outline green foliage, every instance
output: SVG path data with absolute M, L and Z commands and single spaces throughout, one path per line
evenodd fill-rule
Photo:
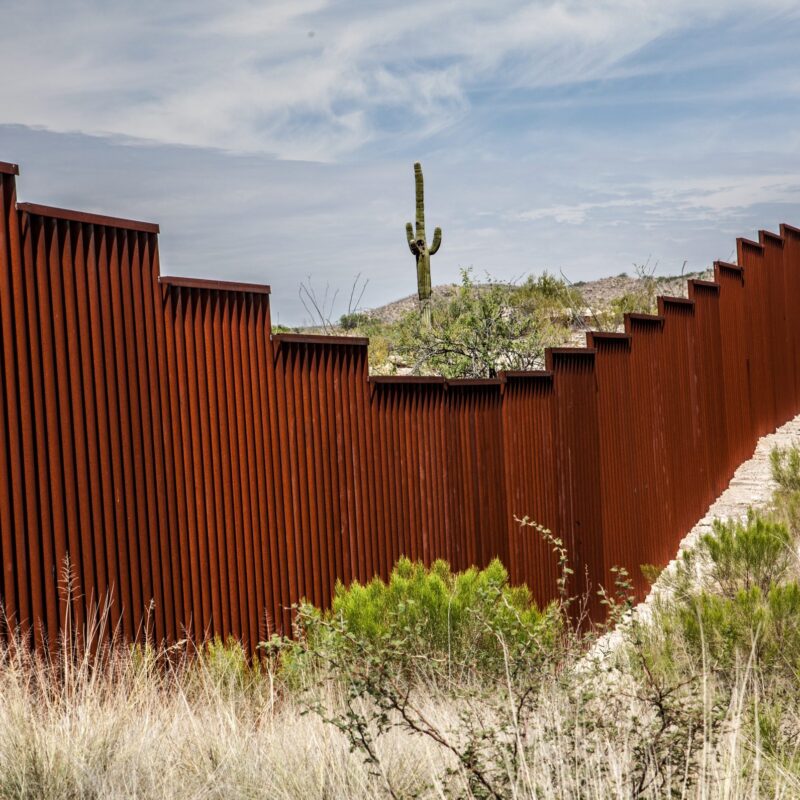
M 399 797 L 387 776 L 376 740 L 396 729 L 430 740 L 447 751 L 454 762 L 441 777 L 445 783 L 457 775 L 466 780 L 470 797 L 505 797 L 524 768 L 519 731 L 534 712 L 532 682 L 543 687 L 553 677 L 554 665 L 562 662 L 563 618 L 557 605 L 540 612 L 533 603 L 527 587 L 510 587 L 506 570 L 497 559 L 484 569 L 473 568 L 454 574 L 446 562 L 438 560 L 429 568 L 404 558 L 396 564 L 388 583 L 376 578 L 365 585 L 338 586 L 329 613 L 305 606 L 298 611 L 298 641 L 288 646 L 282 668 L 291 683 L 305 685 L 311 708 L 346 736 L 352 750 L 360 752 L 373 774 L 384 782 L 389 796 Z M 458 731 L 450 731 L 428 717 L 418 701 L 428 693 L 442 691 L 455 700 L 498 704 L 491 718 L 460 712 Z M 335 710 L 314 698 L 320 684 L 327 680 L 346 687 L 343 704 Z
M 194 677 L 198 683 L 209 681 L 222 695 L 235 696 L 255 690 L 260 686 L 261 669 L 259 660 L 250 660 L 241 642 L 231 636 L 225 641 L 220 637 L 215 637 L 199 650 L 194 666 Z
M 544 296 L 543 292 L 550 292 L 549 309 L 553 306 L 552 287 L 534 288 L 532 283 L 522 293 L 514 287 L 492 281 L 476 286 L 469 269 L 463 269 L 461 286 L 452 298 L 436 305 L 433 322 L 430 328 L 419 314 L 409 314 L 398 328 L 396 349 L 415 374 L 439 374 L 449 378 L 478 378 L 495 377 L 499 370 L 515 370 L 534 369 L 541 366 L 546 345 L 564 342 L 566 326 L 553 323 L 548 313 L 534 313 L 535 298 Z
M 608 623 L 612 625 L 618 624 L 633 607 L 635 599 L 633 584 L 626 567 L 611 567 L 614 585 L 613 593 L 608 591 L 605 587 L 601 586 L 598 591 L 600 602 L 606 609 L 608 617 Z
M 640 571 L 647 583 L 651 585 L 655 584 L 663 571 L 663 567 L 651 564 L 642 564 L 640 567 Z
M 797 579 L 795 541 L 781 514 L 787 498 L 797 498 L 798 451 L 772 453 L 773 470 L 779 487 L 775 507 L 764 512 L 750 511 L 745 521 L 715 521 L 711 532 L 703 536 L 695 548 L 685 554 L 672 581 L 672 595 L 656 604 L 651 622 L 633 625 L 629 641 L 635 673 L 642 684 L 654 687 L 682 712 L 682 725 L 717 729 L 730 708 L 735 707 L 745 736 L 762 741 L 764 749 L 790 769 L 797 769 L 796 727 L 797 677 L 800 672 L 800 584 Z
M 727 679 L 734 680 L 737 667 L 741 670 L 751 659 L 753 668 L 771 673 L 788 670 L 787 675 L 792 677 L 800 665 L 800 586 L 795 581 L 782 585 L 772 585 L 766 593 L 757 585 L 740 589 L 731 597 L 702 591 L 674 610 L 669 629 L 679 634 L 687 653 L 698 668 L 704 658 L 711 668 Z
M 612 299 L 608 308 L 598 312 L 597 319 L 601 327 L 605 329 L 614 329 L 624 325 L 624 314 L 635 313 L 655 314 L 657 309 L 658 280 L 654 277 L 657 264 L 651 267 L 648 263 L 638 265 L 634 265 L 637 281 L 634 289 Z M 627 273 L 621 273 L 618 278 L 628 278 Z
M 772 586 L 785 576 L 792 559 L 791 537 L 785 525 L 771 518 L 750 510 L 746 522 L 714 520 L 712 532 L 701 537 L 700 553 L 710 559 L 712 566 L 710 576 L 725 597 L 732 598 L 742 590 L 747 591 L 756 586 L 765 596 Z
M 793 447 L 787 448 L 774 448 L 770 454 L 771 473 L 781 492 L 800 492 L 800 449 Z
M 627 313 L 655 313 L 655 303 L 651 301 L 649 297 L 637 292 L 627 292 L 613 299 L 610 304 L 610 309 L 612 314 L 620 319 Z
M 346 331 L 351 331 L 369 324 L 369 316 L 361 312 L 350 312 L 342 315 L 339 321 L 339 326 Z
M 657 619 L 659 628 L 669 641 L 667 648 L 670 653 L 682 651 L 688 655 L 693 669 L 699 669 L 704 657 L 716 661 L 722 669 L 730 669 L 736 661 L 747 660 L 752 651 L 758 656 L 760 664 L 772 665 L 782 648 L 800 645 L 800 634 L 784 639 L 788 631 L 800 625 L 800 592 L 796 580 L 791 580 L 790 569 L 794 561 L 792 538 L 786 526 L 772 516 L 750 510 L 745 522 L 715 520 L 711 532 L 702 537 L 696 548 L 685 554 L 675 581 L 676 597 L 660 608 Z M 699 583 L 695 577 L 698 566 L 705 575 Z M 792 658 L 800 657 L 800 646 Z
M 518 287 L 510 287 L 509 296 L 510 303 L 522 310 L 531 313 L 543 313 L 547 315 L 557 314 L 563 316 L 569 316 L 569 312 L 579 309 L 584 305 L 584 300 L 582 295 L 575 285 L 570 286 L 564 281 L 545 271 L 538 277 L 531 275 Z
M 770 455 L 772 477 L 777 486 L 773 496 L 772 511 L 775 517 L 784 523 L 794 538 L 800 538 L 800 448 L 794 447 L 773 449 Z
M 537 277 L 530 276 L 519 286 L 503 283 L 490 278 L 483 284 L 474 283 L 471 270 L 462 270 L 462 281 L 453 296 L 431 300 L 435 311 L 430 327 L 419 310 L 407 312 L 394 322 L 385 322 L 363 313 L 343 315 L 338 326 L 345 332 L 370 338 L 369 365 L 372 374 L 394 374 L 394 363 L 407 364 L 413 374 L 440 374 L 450 378 L 469 377 L 493 377 L 501 370 L 538 368 L 542 366 L 545 346 L 563 345 L 568 340 L 570 321 L 584 302 L 579 291 L 547 273 Z
M 509 653 L 529 652 L 533 641 L 543 653 L 554 647 L 561 621 L 551 608 L 543 612 L 537 609 L 526 586 L 509 586 L 507 571 L 497 559 L 483 570 L 473 567 L 463 572 L 453 573 L 446 562 L 438 560 L 430 568 L 403 558 L 398 561 L 387 583 L 377 577 L 366 584 L 337 585 L 331 610 L 323 613 L 307 605 L 300 608 L 298 615 L 299 644 L 286 657 L 285 665 L 290 672 L 322 655 L 323 659 L 361 659 L 377 653 L 383 662 L 406 677 L 420 672 L 429 675 L 441 669 L 448 673 L 494 675 L 500 670 Z

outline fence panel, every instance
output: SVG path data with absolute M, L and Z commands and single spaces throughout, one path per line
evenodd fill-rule
M 573 595 L 588 596 L 588 610 L 594 619 L 601 615 L 596 591 L 604 581 L 604 545 L 602 533 L 600 456 L 595 358 L 594 348 L 550 348 L 546 354 L 546 368 L 553 373 L 553 421 L 555 458 L 558 492 L 558 533 L 567 548 L 574 573 L 570 591 Z
M 552 410 L 554 399 L 552 372 L 543 371 L 538 373 L 520 372 L 506 372 L 503 376 L 505 387 L 503 395 L 503 436 L 504 470 L 506 481 L 506 520 L 508 540 L 508 565 L 512 581 L 529 585 L 538 604 L 546 603 L 555 598 L 559 573 L 557 559 L 550 546 L 534 528 L 519 525 L 514 518 L 521 519 L 526 517 L 550 530 L 557 537 L 560 531 L 558 512 L 558 484 Z
M 68 621 L 78 634 L 105 600 L 111 627 L 128 639 L 237 636 L 252 650 L 267 634 L 291 628 L 291 606 L 302 598 L 327 606 L 336 581 L 385 577 L 401 554 L 426 562 L 445 557 L 458 570 L 501 557 L 515 582 L 528 582 L 540 603 L 554 597 L 558 570 L 551 548 L 537 532 L 514 522 L 514 516 L 533 518 L 563 540 L 576 573 L 570 591 L 591 593 L 590 612 L 599 617 L 596 587 L 611 584 L 614 564 L 627 567 L 640 597 L 647 590 L 638 566 L 669 561 L 680 539 L 718 494 L 761 436 L 797 413 L 800 403 L 800 324 L 792 309 L 800 299 L 800 230 L 783 224 L 780 236 L 762 230 L 758 242 L 738 239 L 738 265 L 716 262 L 714 281 L 690 281 L 688 298 L 659 298 L 658 315 L 626 314 L 624 333 L 590 333 L 587 348 L 552 348 L 544 372 L 508 372 L 493 380 L 447 381 L 441 378 L 368 377 L 366 339 L 271 334 L 268 286 L 160 277 L 156 225 L 16 202 L 16 166 L 0 162 L 0 599 L 6 614 L 38 648 L 52 648 Z
M 385 556 L 379 572 L 386 578 L 392 565 L 401 555 L 430 562 L 439 556 L 457 564 L 464 559 L 464 543 L 453 535 L 454 527 L 449 492 L 451 485 L 451 462 L 448 457 L 448 411 L 445 382 L 442 378 L 373 377 L 369 378 L 371 396 L 369 421 L 372 427 L 377 514 L 377 537 L 385 542 Z

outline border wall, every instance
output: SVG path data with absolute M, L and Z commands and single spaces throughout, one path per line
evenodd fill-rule
M 548 544 L 513 518 L 527 516 L 551 528 L 565 543 L 573 560 L 575 593 L 611 584 L 611 566 L 626 566 L 642 596 L 641 564 L 664 564 L 762 436 L 800 412 L 800 230 L 783 224 L 779 234 L 761 232 L 759 242 L 738 239 L 738 264 L 715 263 L 715 281 L 689 281 L 688 298 L 660 297 L 657 315 L 627 314 L 624 333 L 589 333 L 585 348 L 551 348 L 544 371 L 504 373 L 495 381 L 368 377 L 367 339 L 271 334 L 268 286 L 160 276 L 156 225 L 16 202 L 16 165 L 0 164 L 0 599 L 7 617 L 41 648 L 52 647 L 68 619 L 80 629 L 98 606 L 108 604 L 111 626 L 129 639 L 148 635 L 159 640 L 234 634 L 251 649 L 272 632 L 291 630 L 291 605 L 304 597 L 321 606 L 329 603 L 335 583 L 386 575 L 401 554 L 427 562 L 444 557 L 456 570 L 502 558 L 514 582 L 527 583 L 540 603 L 555 595 L 557 568 Z

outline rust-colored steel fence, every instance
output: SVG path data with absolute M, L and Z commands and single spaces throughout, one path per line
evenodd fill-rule
M 680 539 L 722 490 L 738 464 L 750 456 L 757 439 L 800 411 L 800 325 L 793 309 L 800 301 L 800 230 L 783 224 L 779 235 L 762 231 L 759 242 L 738 239 L 738 265 L 716 262 L 714 281 L 689 281 L 688 298 L 659 298 L 657 315 L 627 314 L 624 333 L 590 332 L 585 347 L 548 350 L 545 371 L 505 373 L 493 381 L 368 377 L 366 339 L 271 334 L 268 286 L 160 276 L 156 225 L 16 203 L 16 166 L 0 163 L 0 598 L 5 614 L 40 648 L 52 647 L 68 620 L 79 630 L 96 608 L 108 603 L 111 624 L 124 636 L 173 641 L 184 636 L 236 635 L 251 649 L 271 632 L 290 629 L 292 604 L 303 598 L 327 606 L 336 582 L 387 575 L 401 554 L 428 562 L 444 557 L 458 570 L 502 558 L 515 582 L 526 582 L 541 603 L 555 596 L 558 571 L 549 543 L 514 519 L 526 516 L 550 528 L 567 546 L 574 570 L 572 592 L 610 584 L 612 565 L 627 567 L 640 595 L 646 590 L 639 566 L 669 561 Z

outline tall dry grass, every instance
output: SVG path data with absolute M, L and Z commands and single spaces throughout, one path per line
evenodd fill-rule
M 103 649 L 98 657 L 78 657 L 66 647 L 55 662 L 36 658 L 24 649 L 0 649 L 0 798 L 297 798 L 453 797 L 492 796 L 475 790 L 456 758 L 436 741 L 397 727 L 374 741 L 379 763 L 366 764 L 361 754 L 350 752 L 347 736 L 309 709 L 296 692 L 287 690 L 266 667 L 252 672 L 238 649 L 217 647 L 198 653 L 118 648 Z M 524 760 L 512 784 L 500 796 L 550 799 L 629 797 L 642 760 L 647 755 L 650 705 L 636 698 L 636 689 L 617 676 L 605 691 L 600 673 L 543 684 L 535 716 L 511 734 L 524 742 Z M 799 798 L 800 781 L 743 732 L 744 705 L 753 694 L 744 670 L 721 726 L 695 732 L 702 744 L 666 766 L 666 779 L 644 787 L 639 797 L 727 800 L 749 797 Z M 497 731 L 508 699 L 502 684 L 492 694 L 460 692 L 456 695 L 421 686 L 412 700 L 415 711 L 456 744 L 466 721 Z M 328 683 L 315 694 L 333 711 L 343 708 L 344 696 Z M 713 675 L 705 685 L 711 703 Z
M 628 590 L 621 581 L 619 597 L 603 594 L 613 619 L 623 621 L 612 638 L 542 624 L 538 612 L 527 615 L 517 590 L 508 592 L 496 565 L 478 575 L 453 577 L 442 566 L 428 571 L 406 564 L 394 586 L 344 589 L 339 616 L 310 610 L 308 634 L 253 663 L 236 643 L 179 644 L 167 649 L 113 643 L 103 614 L 47 657 L 33 654 L 14 633 L 0 637 L 0 798 L 325 798 L 535 798 L 539 800 L 589 800 L 611 798 L 719 800 L 800 798 L 800 455 L 797 449 L 772 457 L 778 490 L 772 507 L 742 523 L 719 523 L 680 564 L 658 602 L 640 623 L 626 614 Z M 559 540 L 542 531 L 558 554 L 565 588 L 568 558 Z M 456 596 L 462 605 L 459 648 L 451 647 Z M 444 613 L 447 623 L 438 643 L 431 637 Z

